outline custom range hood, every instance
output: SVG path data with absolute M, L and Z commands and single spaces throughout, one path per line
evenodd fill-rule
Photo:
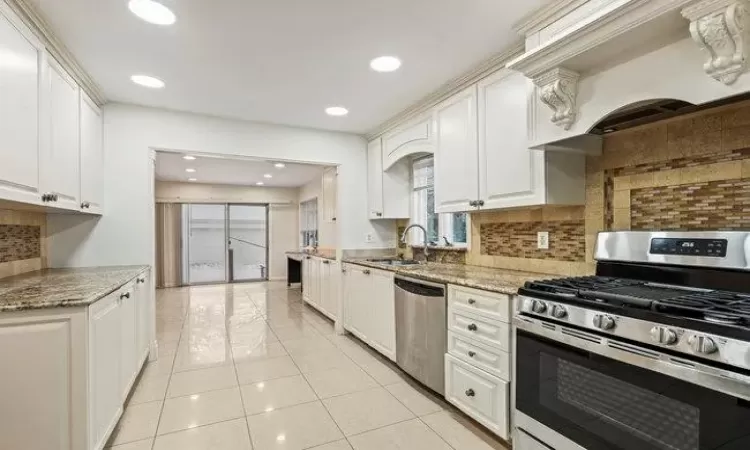
M 521 21 L 515 29 L 525 37 L 525 52 L 507 64 L 508 68 L 521 72 L 533 81 L 528 130 L 530 148 L 595 154 L 601 151 L 601 134 L 681 114 L 750 92 L 747 58 L 750 57 L 750 0 L 561 0 L 547 5 Z

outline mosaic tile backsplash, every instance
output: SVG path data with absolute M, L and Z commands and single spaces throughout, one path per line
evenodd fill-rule
M 547 259 L 562 261 L 582 261 L 585 257 L 584 221 L 580 220 L 573 221 L 488 223 L 480 225 L 480 254 L 495 256 L 504 256 L 520 258 Z M 537 232 L 541 230 L 549 232 L 550 245 L 548 249 L 537 249 Z
M 0 263 L 32 259 L 41 257 L 41 227 L 32 225 L 0 225 Z

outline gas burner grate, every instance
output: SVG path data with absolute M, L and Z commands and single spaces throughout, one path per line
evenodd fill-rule
M 750 326 L 750 295 L 721 291 L 709 291 L 711 292 L 699 293 L 658 301 L 653 305 L 656 311 L 675 315 L 698 318 L 715 323 L 746 326 Z
M 583 277 L 578 277 L 532 281 L 525 284 L 526 288 L 543 292 L 562 294 L 577 294 L 581 291 L 605 290 L 620 287 L 641 284 L 642 282 L 628 279 L 596 276 L 585 276 Z

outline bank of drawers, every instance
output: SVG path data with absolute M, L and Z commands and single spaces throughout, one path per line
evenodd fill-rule
M 476 420 L 489 428 L 502 438 L 508 440 L 509 434 L 511 363 L 511 324 L 512 300 L 511 296 L 456 286 L 448 286 L 448 353 L 446 357 L 446 399 Z

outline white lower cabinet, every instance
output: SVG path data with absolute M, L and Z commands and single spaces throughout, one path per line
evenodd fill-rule
M 344 328 L 393 361 L 396 359 L 395 314 L 394 273 L 355 265 L 347 264 L 344 269 Z
M 509 382 L 502 380 L 459 360 L 447 353 L 446 358 L 446 385 L 445 394 L 447 400 L 490 429 L 503 439 L 509 439 Z
M 140 370 L 147 352 L 149 337 L 138 335 L 150 328 L 139 326 L 143 309 L 142 305 L 151 310 L 152 293 L 147 289 L 138 289 L 136 279 L 111 294 L 87 307 L 5 312 L 0 315 L 0 378 L 0 396 L 7 408 L 0 408 L 0 448 L 32 450 L 102 450 L 121 415 L 128 391 Z M 149 279 L 147 272 L 139 277 Z
M 323 258 L 308 256 L 303 262 L 303 300 L 322 313 L 333 320 L 337 319 L 339 299 L 338 301 L 339 265 L 337 261 Z

